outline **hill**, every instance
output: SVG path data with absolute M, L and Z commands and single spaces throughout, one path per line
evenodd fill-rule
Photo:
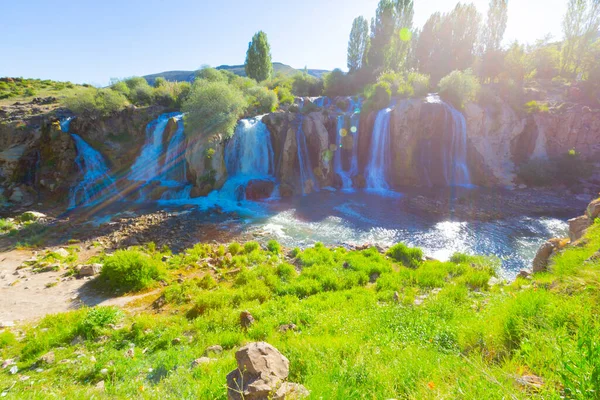
M 192 81 L 195 75 L 195 71 L 168 71 L 160 73 L 143 76 L 152 86 L 156 78 L 163 77 L 169 81 Z M 274 74 L 281 73 L 285 75 L 292 75 L 303 72 L 302 71 L 285 64 L 277 62 L 273 63 Z M 246 76 L 244 65 L 222 65 L 215 68 L 217 69 L 230 71 L 239 76 Z M 307 73 L 312 76 L 321 79 L 323 75 L 330 71 L 318 69 L 308 69 Z

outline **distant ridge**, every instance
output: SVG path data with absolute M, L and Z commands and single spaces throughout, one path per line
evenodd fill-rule
M 168 71 L 144 76 L 150 85 L 153 85 L 155 80 L 159 77 L 163 77 L 168 81 L 185 81 L 192 82 L 195 76 L 195 71 Z M 273 63 L 274 74 L 281 73 L 285 75 L 293 75 L 304 71 L 296 69 L 288 65 L 277 62 Z M 219 70 L 226 70 L 240 76 L 246 76 L 244 65 L 235 65 L 231 66 L 227 65 L 222 65 L 215 68 Z M 321 79 L 323 75 L 330 71 L 317 69 L 308 69 L 307 73 L 312 76 Z

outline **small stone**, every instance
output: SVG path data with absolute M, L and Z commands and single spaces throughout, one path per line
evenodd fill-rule
M 0 328 L 5 328 L 14 327 L 15 325 L 13 321 L 3 321 L 1 322 L 0 323 Z
M 179 338 L 175 338 L 172 340 L 172 344 L 175 345 L 179 345 L 181 343 L 181 339 Z
M 26 375 L 21 375 L 23 376 L 20 376 L 19 380 L 22 381 L 26 381 L 30 379 L 30 377 Z
M 396 290 L 394 293 L 394 300 L 397 304 L 400 300 L 400 296 L 398 292 Z
M 90 358 L 90 360 L 92 363 L 96 363 L 97 362 L 96 358 L 92 355 Z
M 525 270 L 522 270 L 518 273 L 517 278 L 527 279 L 531 279 L 531 273 L 529 271 Z
M 104 391 L 105 389 L 105 384 L 104 380 L 102 380 L 98 382 L 95 386 L 96 389 L 99 390 Z
M 9 371 L 12 375 L 16 374 L 18 371 L 18 367 L 15 365 L 11 367 Z
M 100 374 L 103 375 L 108 375 L 108 369 L 104 368 L 100 370 Z
M 222 346 L 218 345 L 211 345 L 213 346 L 209 346 L 205 351 L 205 355 L 214 354 L 220 354 L 224 351 L 223 350 Z
M 44 372 L 44 369 L 42 368 L 37 368 L 36 367 L 35 372 L 39 373 Z
M 64 248 L 60 248 L 56 250 L 55 249 L 54 253 L 58 254 L 60 257 L 65 258 L 69 256 L 69 252 L 65 249 Z
M 40 357 L 39 362 L 47 364 L 53 364 L 55 361 L 55 353 L 52 351 L 49 352 Z
M 15 363 L 16 362 L 12 359 L 6 359 L 2 364 L 2 369 L 4 369 L 11 365 L 14 365 Z
M 84 343 L 84 339 L 80 336 L 76 336 L 71 342 L 71 346 L 79 345 Z
M 290 324 L 286 324 L 279 326 L 278 331 L 284 333 L 288 331 L 293 331 L 297 330 L 297 326 L 295 324 L 291 323 Z
M 529 389 L 531 389 L 538 390 L 543 388 L 544 384 L 544 380 L 540 377 L 533 375 L 524 375 L 526 376 L 519 377 L 517 378 L 517 382 L 521 385 Z
M 204 364 L 208 364 L 217 360 L 206 357 L 200 357 L 192 362 L 192 368 L 195 368 L 199 366 Z
M 103 264 L 99 264 L 95 263 L 97 264 L 84 265 L 80 266 L 78 273 L 78 277 L 92 277 L 97 275 L 100 274 L 103 267 Z
M 132 348 L 128 349 L 125 353 L 125 357 L 132 358 L 134 358 L 135 354 L 134 348 Z

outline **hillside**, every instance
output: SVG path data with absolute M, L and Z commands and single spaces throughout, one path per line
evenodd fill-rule
M 192 81 L 195 75 L 195 71 L 167 71 L 159 73 L 147 75 L 143 77 L 152 85 L 157 77 L 163 77 L 169 81 Z M 274 74 L 282 73 L 282 74 L 290 76 L 302 72 L 302 71 L 285 64 L 277 62 L 273 63 Z M 244 68 L 244 65 L 222 65 L 215 68 L 217 69 L 230 71 L 237 75 L 245 77 L 246 75 Z M 309 75 L 313 76 L 320 79 L 328 71 L 319 69 L 308 69 L 307 71 Z

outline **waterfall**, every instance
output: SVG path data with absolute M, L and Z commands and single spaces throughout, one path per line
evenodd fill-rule
M 120 198 L 117 188 L 114 181 L 109 175 L 109 170 L 104 159 L 100 153 L 94 149 L 80 137 L 76 134 L 72 133 L 71 135 L 75 142 L 77 150 L 77 156 L 75 160 L 80 173 L 83 175 L 83 179 L 75 186 L 71 189 L 69 210 L 79 206 L 87 206 L 95 204 L 109 198 Z M 68 129 L 68 122 L 64 127 Z
M 307 144 L 306 137 L 304 133 L 303 126 L 304 118 L 302 114 L 298 114 L 297 118 L 298 120 L 298 127 L 296 133 L 297 154 L 300 176 L 300 180 L 303 196 L 313 191 L 319 191 L 319 189 L 314 175 Z
M 365 173 L 366 185 L 367 189 L 378 191 L 386 191 L 390 189 L 388 181 L 388 177 L 391 166 L 390 137 L 390 119 L 393 105 L 378 112 L 373 130 L 370 155 L 369 161 L 366 167 Z
M 161 200 L 184 200 L 190 198 L 191 187 L 187 180 L 187 175 L 185 155 L 185 140 L 183 114 L 176 112 L 162 114 L 155 120 L 150 122 L 146 128 L 146 141 L 138 157 L 132 166 L 127 179 L 146 183 L 154 181 L 167 190 L 161 196 Z M 177 127 L 165 150 L 165 131 L 171 118 L 176 120 Z M 140 188 L 139 195 L 139 201 L 145 201 L 149 190 L 145 190 L 145 185 Z
M 447 103 L 443 101 L 436 95 L 429 95 L 426 100 L 429 103 L 440 104 L 444 107 L 445 117 L 443 139 L 444 147 L 442 156 L 443 160 L 444 177 L 448 186 L 471 186 L 470 174 L 467 162 L 467 135 L 466 120 L 463 114 Z
M 351 113 L 350 122 L 350 128 L 346 130 L 346 115 L 339 115 L 337 119 L 336 136 L 336 150 L 334 156 L 334 172 L 339 175 L 342 181 L 342 190 L 347 191 L 352 191 L 352 178 L 358 174 L 358 133 L 360 121 L 360 100 L 356 103 L 352 98 L 348 98 L 349 103 L 347 112 Z M 344 166 L 345 153 L 343 144 L 344 140 L 349 134 L 351 138 L 351 151 L 349 163 L 349 169 L 346 170 Z

